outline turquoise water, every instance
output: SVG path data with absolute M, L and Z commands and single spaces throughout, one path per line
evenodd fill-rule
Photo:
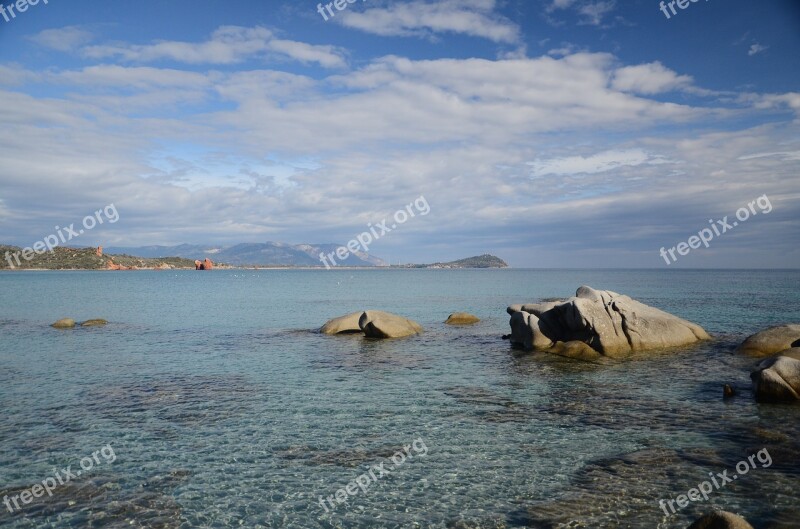
M 0 503 L 2 527 L 228 527 L 319 528 L 684 527 L 700 513 L 716 507 L 743 514 L 757 527 L 797 527 L 800 495 L 800 407 L 755 404 L 750 393 L 749 370 L 754 361 L 731 353 L 744 337 L 771 324 L 800 321 L 800 271 L 309 270 L 221 271 L 207 272 L 0 272 L 0 497 L 16 495 L 54 474 L 54 467 L 80 469 L 79 461 L 110 444 L 116 459 L 95 461 L 91 470 L 11 513 Z M 509 332 L 506 305 L 572 295 L 581 284 L 618 291 L 698 323 L 716 337 L 711 343 L 605 366 L 512 350 L 500 336 Z M 404 340 L 372 341 L 356 336 L 324 336 L 314 332 L 329 318 L 364 309 L 381 309 L 408 316 L 425 326 L 425 334 Z M 765 447 L 774 460 L 673 515 L 665 515 L 657 500 L 673 498 Z M 419 438 L 427 449 L 328 512 L 318 503 Z M 109 319 L 109 326 L 58 331 L 48 325 L 61 317 Z M 470 311 L 483 319 L 474 327 L 449 327 L 441 323 L 453 311 Z M 723 402 L 720 387 L 726 382 L 740 389 L 737 398 Z

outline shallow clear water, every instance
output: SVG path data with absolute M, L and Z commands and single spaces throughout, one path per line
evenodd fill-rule
M 2 527 L 255 527 L 295 528 L 370 527 L 682 527 L 713 506 L 740 513 L 758 527 L 797 527 L 800 495 L 800 407 L 755 404 L 749 391 L 752 360 L 733 354 L 731 349 L 749 334 L 772 324 L 800 321 L 800 271 L 308 270 L 220 271 L 206 272 L 0 272 L 0 501 L 53 476 L 54 467 L 80 469 L 79 461 L 111 443 L 116 460 L 99 459 L 91 470 L 11 513 L 0 503 Z M 620 292 L 698 323 L 715 336 L 714 342 L 606 366 L 514 351 L 500 336 L 509 332 L 506 305 L 572 295 L 581 284 Z M 314 332 L 329 318 L 368 308 L 398 312 L 421 323 L 427 332 L 407 340 L 373 341 L 354 336 L 327 337 Z M 657 500 L 673 498 L 765 447 L 774 463 L 756 468 L 675 515 L 665 516 Z M 319 503 L 372 467 L 420 437 L 426 449 L 368 487 L 327 512 Z M 109 326 L 58 331 L 48 325 L 61 317 L 109 319 Z M 450 312 L 464 310 L 483 318 L 475 327 L 449 327 L 441 324 Z M 720 388 L 726 382 L 738 387 L 739 397 L 723 402 Z

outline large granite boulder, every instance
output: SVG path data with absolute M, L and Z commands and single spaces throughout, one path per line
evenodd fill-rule
M 763 360 L 756 365 L 756 370 L 751 373 L 755 398 L 760 402 L 800 402 L 800 348 L 793 348 L 782 352 L 775 356 Z
M 362 331 L 359 325 L 359 320 L 364 311 L 359 311 L 347 315 L 332 319 L 325 323 L 319 331 L 325 334 L 332 335 L 346 333 L 361 333 Z
M 723 511 L 716 511 L 703 516 L 690 525 L 687 529 L 754 529 L 744 518 L 729 512 Z
M 372 338 L 400 338 L 417 334 L 422 332 L 422 327 L 417 323 L 404 317 L 389 313 L 380 311 L 366 311 L 361 316 L 359 320 L 359 326 L 366 336 Z
M 587 286 L 581 286 L 574 297 L 561 301 L 551 301 L 535 304 L 513 305 L 506 310 L 511 314 L 511 341 L 528 349 L 548 350 L 560 354 L 558 343 L 581 342 L 602 356 L 614 358 L 626 357 L 635 352 L 668 347 L 688 345 L 711 338 L 700 326 L 612 291 L 595 290 Z M 573 344 L 570 348 L 581 356 L 587 356 L 587 349 Z
M 781 351 L 794 347 L 794 343 L 800 340 L 800 324 L 787 324 L 785 325 L 775 326 L 759 332 L 750 336 L 739 346 L 738 351 L 747 354 L 759 357 L 770 356 Z

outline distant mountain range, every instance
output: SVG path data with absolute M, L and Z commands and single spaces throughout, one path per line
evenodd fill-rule
M 341 245 L 333 244 L 305 244 L 293 245 L 275 242 L 264 243 L 244 243 L 231 246 L 197 245 L 184 244 L 173 246 L 113 247 L 104 248 L 105 252 L 112 254 L 122 254 L 148 258 L 179 257 L 194 260 L 208 258 L 215 262 L 235 266 L 295 266 L 304 267 L 323 266 L 318 254 L 335 252 Z M 381 259 L 363 252 L 350 253 L 346 260 L 336 260 L 340 266 L 353 267 L 388 266 L 388 263 Z

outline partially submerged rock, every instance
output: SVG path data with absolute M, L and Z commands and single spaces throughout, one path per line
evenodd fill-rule
M 715 512 L 704 515 L 693 523 L 686 529 L 754 529 L 744 518 L 732 513 L 724 511 L 715 511 Z
M 414 335 L 423 331 L 422 327 L 417 323 L 404 317 L 389 313 L 380 311 L 366 311 L 361 316 L 359 320 L 359 326 L 366 336 L 372 338 L 399 338 Z
M 445 323 L 451 325 L 467 325 L 476 323 L 480 321 L 478 317 L 468 313 L 462 312 L 458 312 L 456 313 L 450 314 Z
M 612 291 L 599 291 L 583 285 L 576 291 L 576 296 L 562 301 L 551 301 L 535 304 L 513 305 L 506 310 L 511 314 L 510 324 L 512 332 L 511 341 L 527 349 L 549 350 L 558 354 L 580 358 L 602 357 L 621 358 L 640 351 L 692 344 L 711 337 L 700 326 Z
M 800 348 L 792 348 L 773 357 L 765 359 L 758 363 L 754 372 L 750 376 L 753 381 L 755 398 L 761 402 L 800 402 Z
M 362 333 L 361 329 L 359 325 L 359 320 L 364 311 L 359 311 L 347 315 L 332 319 L 325 323 L 320 330 L 323 334 L 333 335 L 343 333 Z
M 747 354 L 760 357 L 769 356 L 784 350 L 795 347 L 795 343 L 800 342 L 800 324 L 785 324 L 787 325 L 774 326 L 752 335 L 745 339 L 737 351 Z
M 87 320 L 83 322 L 80 324 L 82 327 L 101 326 L 108 324 L 107 320 L 98 318 L 97 319 L 93 319 Z
M 70 318 L 63 318 L 51 324 L 52 327 L 60 329 L 72 328 L 76 326 L 75 320 Z
M 420 333 L 424 330 L 419 324 L 407 318 L 383 311 L 363 311 L 353 313 L 330 320 L 323 325 L 319 332 L 331 335 L 353 333 L 362 333 L 369 338 L 400 338 Z

